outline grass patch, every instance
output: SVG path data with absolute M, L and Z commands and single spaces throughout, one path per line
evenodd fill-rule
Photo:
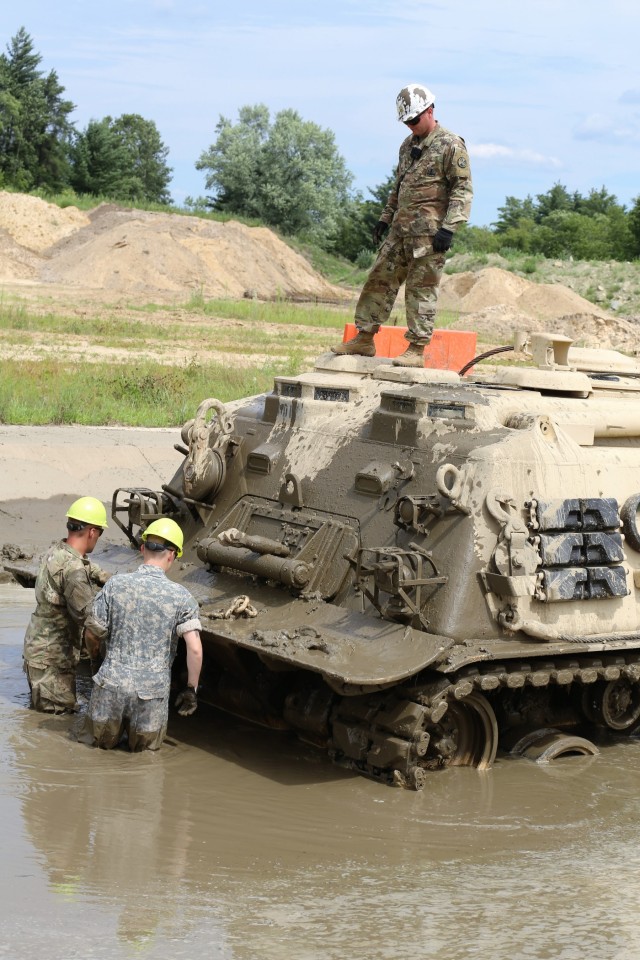
M 254 324 L 256 328 L 264 324 L 293 325 L 327 328 L 342 328 L 346 322 L 351 322 L 353 315 L 353 309 L 348 307 L 335 307 L 327 305 L 298 304 L 285 301 L 265 302 L 254 300 L 206 300 L 199 294 L 194 294 L 185 306 L 187 310 L 226 319 L 238 319 Z
M 224 402 L 271 390 L 275 374 L 295 375 L 301 368 L 301 357 L 292 356 L 280 364 L 272 363 L 256 368 L 233 368 L 218 364 L 200 364 L 195 360 L 184 365 L 171 367 L 156 363 L 95 365 L 83 364 L 77 366 L 52 359 L 40 361 L 0 361 L 0 423 L 40 425 L 48 424 L 115 425 L 154 427 L 178 426 L 193 417 L 200 401 L 213 395 Z
M 98 317 L 81 315 L 73 316 L 60 315 L 52 313 L 38 314 L 27 311 L 24 306 L 17 306 L 0 304 L 0 331 L 20 331 L 32 333 L 50 333 L 65 336 L 77 336 L 90 339 L 96 344 L 113 345 L 139 340 L 144 340 L 149 337 L 149 324 L 107 316 Z M 173 325 L 165 325 L 154 329 L 154 337 L 169 340 L 175 337 L 178 329 Z
M 141 316 L 139 320 L 129 317 L 80 315 L 68 316 L 52 313 L 36 314 L 20 306 L 0 304 L 0 337 L 4 345 L 22 344 L 32 349 L 40 344 L 60 344 L 65 347 L 77 342 L 82 350 L 83 344 L 133 351 L 149 350 L 155 353 L 177 350 L 189 354 L 209 348 L 221 351 L 250 355 L 257 352 L 268 352 L 284 357 L 309 347 L 319 353 L 323 340 L 334 340 L 334 334 L 328 335 L 325 330 L 341 331 L 345 323 L 352 320 L 352 312 L 346 309 L 336 310 L 326 307 L 277 303 L 262 303 L 251 301 L 207 301 L 202 305 L 196 301 L 180 309 L 194 314 L 194 320 L 156 320 L 153 310 Z M 240 321 L 238 325 L 216 324 L 217 320 L 231 319 Z M 297 327 L 283 338 L 280 326 Z

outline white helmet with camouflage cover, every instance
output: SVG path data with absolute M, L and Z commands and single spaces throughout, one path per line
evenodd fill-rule
M 396 99 L 399 122 L 406 122 L 418 116 L 431 106 L 435 104 L 435 98 L 432 92 L 428 88 L 423 85 L 415 83 L 410 83 L 401 90 Z

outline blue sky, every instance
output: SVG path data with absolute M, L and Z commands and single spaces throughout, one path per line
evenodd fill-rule
M 544 193 L 558 181 L 582 193 L 604 186 L 628 206 L 640 193 L 640 70 L 638 66 L 640 4 L 628 0 L 491 0 L 331 0 L 309 3 L 299 0 L 141 0 L 23 0 L 18 4 L 6 2 L 0 6 L 0 44 L 3 48 L 22 25 L 30 33 L 46 69 L 55 68 L 69 98 L 78 106 L 72 118 L 81 130 L 89 120 L 135 112 L 156 123 L 173 166 L 172 194 L 176 202 L 205 193 L 204 174 L 195 170 L 195 160 L 215 140 L 215 126 L 221 114 L 235 121 L 239 106 L 264 102 L 273 113 L 288 107 L 335 134 L 337 147 L 354 177 L 354 188 L 364 191 L 384 181 L 395 164 L 404 129 L 395 117 L 395 95 L 406 82 L 424 82 L 436 95 L 436 116 L 443 125 L 465 137 L 471 155 L 475 194 L 471 223 L 491 224 L 506 196 Z

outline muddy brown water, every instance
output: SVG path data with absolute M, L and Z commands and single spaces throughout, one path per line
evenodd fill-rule
M 203 708 L 190 719 L 173 721 L 168 741 L 155 756 L 98 751 L 68 739 L 69 719 L 39 716 L 28 709 L 27 685 L 21 670 L 21 644 L 34 593 L 11 584 L 0 586 L 0 836 L 2 845 L 0 958 L 205 958 L 213 960 L 356 960 L 503 958 L 630 960 L 640 955 L 637 915 L 640 885 L 640 740 L 606 745 L 598 757 L 567 759 L 544 768 L 525 760 L 499 759 L 492 771 L 452 770 L 434 774 L 421 794 L 394 790 L 332 767 L 323 757 L 293 740 Z

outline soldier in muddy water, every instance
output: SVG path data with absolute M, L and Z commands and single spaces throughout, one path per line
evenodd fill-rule
M 97 596 L 86 626 L 86 644 L 92 659 L 97 660 L 102 644 L 103 662 L 93 678 L 93 688 L 83 731 L 79 731 L 78 739 L 87 740 L 104 749 L 114 748 L 126 737 L 129 751 L 158 750 L 166 734 L 172 666 L 179 637 L 186 645 L 187 685 L 178 695 L 175 705 L 181 716 L 190 716 L 197 708 L 197 689 L 202 662 L 202 652 L 198 603 L 186 588 L 169 580 L 167 574 L 176 558 L 182 556 L 183 534 L 178 524 L 169 518 L 161 518 L 152 522 L 143 532 L 141 549 L 143 562 L 136 572 L 115 576 Z
M 82 497 L 72 503 L 66 514 L 67 537 L 56 543 L 47 551 L 40 564 L 35 585 L 36 607 L 28 625 L 24 641 L 23 662 L 31 693 L 32 707 L 39 711 L 58 714 L 72 712 L 76 709 L 76 668 L 80 657 L 84 624 L 98 589 L 110 576 L 88 558 L 108 524 L 104 505 L 94 497 Z
M 440 125 L 433 116 L 435 97 L 427 87 L 412 82 L 401 90 L 396 101 L 399 121 L 409 126 L 410 135 L 401 143 L 396 182 L 374 231 L 374 242 L 382 245 L 360 295 L 355 313 L 356 337 L 331 349 L 337 355 L 375 356 L 374 334 L 388 318 L 400 287 L 404 282 L 408 347 L 402 355 L 394 359 L 393 363 L 400 366 L 422 367 L 424 363 L 424 348 L 430 341 L 434 327 L 438 290 L 447 251 L 451 246 L 456 229 L 469 219 L 473 192 L 468 152 L 463 139 Z

